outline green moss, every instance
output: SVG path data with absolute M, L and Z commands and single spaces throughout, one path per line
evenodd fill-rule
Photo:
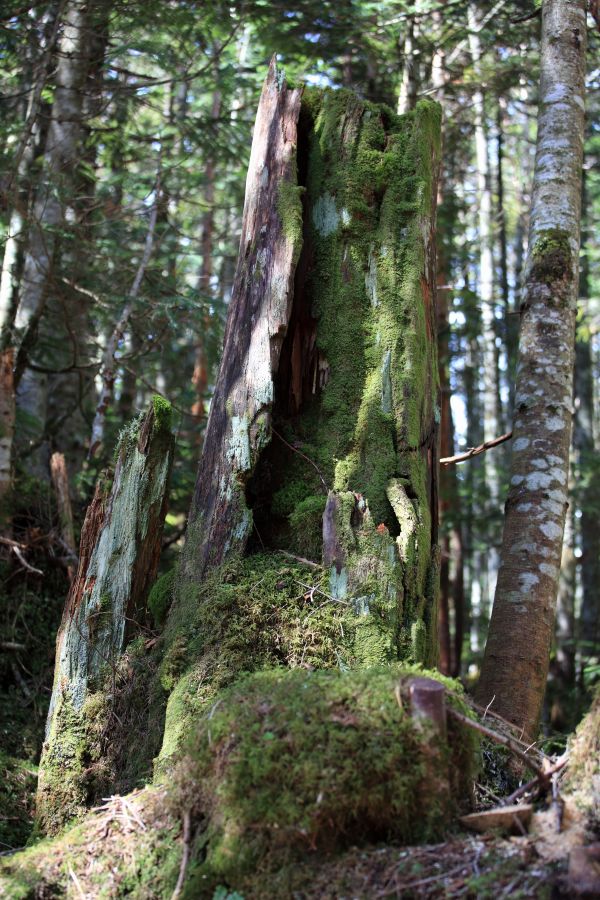
M 299 502 L 289 516 L 289 520 L 293 544 L 300 554 L 312 560 L 320 560 L 322 552 L 322 519 L 325 506 L 325 496 L 310 496 Z
M 47 745 L 50 749 L 46 752 L 40 774 L 36 803 L 36 826 L 42 833 L 55 834 L 70 820 L 80 816 L 85 812 L 88 794 L 85 774 L 89 760 L 85 719 L 82 713 L 76 711 L 71 703 L 65 698 L 61 696 L 53 719 Z
M 188 588 L 171 612 L 164 632 L 165 652 L 158 674 L 163 688 L 171 692 L 167 707 L 162 760 L 174 752 L 193 721 L 214 701 L 219 690 L 232 684 L 240 674 L 281 666 L 349 669 L 365 662 L 365 651 L 357 638 L 370 618 L 356 612 L 349 603 L 332 601 L 329 594 L 329 573 L 295 564 L 274 552 L 232 560 L 220 570 L 211 574 L 200 588 Z M 369 661 L 382 662 L 386 657 L 371 655 Z
M 170 435 L 172 430 L 172 404 L 165 398 L 156 394 L 152 396 L 152 405 L 154 416 L 154 429 L 159 432 L 164 432 Z
M 398 117 L 388 108 L 364 102 L 348 91 L 305 89 L 301 121 L 308 144 L 304 223 L 304 252 L 311 263 L 303 268 L 302 300 L 316 319 L 316 344 L 327 375 L 322 389 L 306 400 L 299 414 L 275 420 L 288 445 L 287 457 L 278 445 L 256 477 L 259 482 L 283 471 L 274 487 L 270 512 L 283 520 L 272 528 L 274 545 L 313 558 L 320 543 L 321 524 L 316 499 L 326 483 L 341 496 L 361 495 L 369 508 L 369 524 L 350 530 L 351 511 L 339 520 L 347 541 L 348 567 L 335 577 L 350 579 L 349 590 L 356 595 L 375 595 L 372 607 L 384 612 L 395 635 L 391 643 L 407 658 L 433 659 L 427 648 L 411 640 L 411 624 L 418 618 L 427 628 L 434 618 L 435 588 L 430 578 L 432 554 L 430 503 L 431 477 L 428 449 L 437 405 L 437 366 L 432 303 L 424 238 L 429 228 L 439 151 L 440 111 L 438 105 L 422 101 L 408 116 Z M 402 483 L 408 496 L 402 516 L 389 495 L 395 482 Z M 289 184 L 282 189 L 298 215 L 301 207 Z M 368 563 L 361 563 L 361 551 L 370 555 Z M 306 516 L 310 507 L 315 513 L 311 522 Z M 383 536 L 375 541 L 374 533 L 379 527 Z
M 173 593 L 173 587 L 176 570 L 172 569 L 158 578 L 150 591 L 148 598 L 148 608 L 156 629 L 161 629 L 165 623 L 168 611 L 172 601 Z
M 531 260 L 530 279 L 534 281 L 549 284 L 560 281 L 571 282 L 573 274 L 572 252 L 568 232 L 558 228 L 551 228 L 540 233 L 537 237 L 531 252 Z
M 197 797 L 204 814 L 209 816 L 206 838 L 207 856 L 188 889 L 190 897 L 202 882 L 224 880 L 233 888 L 244 890 L 243 877 L 259 864 L 262 873 L 310 850 L 330 850 L 375 839 L 414 841 L 439 839 L 456 809 L 459 797 L 469 789 L 473 775 L 473 734 L 465 729 L 452 729 L 447 745 L 425 728 L 417 727 L 399 704 L 397 689 L 415 670 L 386 668 L 353 673 L 296 671 L 269 671 L 247 677 L 222 694 L 199 725 L 174 776 L 176 798 L 179 791 L 181 808 L 189 808 L 190 796 Z M 449 780 L 447 771 L 461 774 Z M 459 698 L 450 700 L 465 709 Z
M 281 220 L 285 236 L 294 246 L 294 252 L 296 261 L 300 253 L 302 245 L 303 222 L 302 207 L 302 195 L 305 189 L 296 183 L 296 176 L 291 180 L 282 180 L 278 187 L 277 210 Z
M 126 425 L 120 431 L 114 454 L 115 463 L 121 455 L 127 456 L 137 445 L 141 426 L 144 419 L 143 413 L 135 417 Z

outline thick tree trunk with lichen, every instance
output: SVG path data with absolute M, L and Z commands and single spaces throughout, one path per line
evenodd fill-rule
M 435 657 L 435 609 L 438 560 L 436 545 L 437 377 L 432 229 L 439 144 L 439 112 L 434 104 L 421 103 L 405 117 L 360 100 L 350 92 L 287 89 L 272 65 L 261 97 L 248 176 L 242 239 L 221 367 L 209 418 L 180 579 L 180 594 L 230 555 L 276 548 L 323 564 L 330 569 L 329 592 L 333 598 L 350 602 L 379 637 L 370 652 L 370 661 L 404 657 L 431 663 Z
M 541 711 L 551 648 L 566 509 L 571 425 L 575 327 L 577 297 L 583 131 L 586 28 L 584 0 L 544 0 L 542 19 L 540 106 L 525 292 L 522 313 L 512 448 L 511 479 L 507 501 L 500 568 L 490 629 L 478 692 L 478 699 L 484 706 L 493 701 L 495 710 L 524 729 L 528 738 L 535 739 Z
M 95 758 L 91 734 L 100 730 L 106 734 L 114 727 L 109 704 L 100 704 L 99 698 L 110 691 L 120 657 L 127 642 L 138 632 L 145 618 L 145 604 L 158 567 L 173 448 L 170 406 L 160 398 L 156 398 L 145 417 L 134 421 L 121 437 L 112 486 L 99 481 L 82 529 L 78 570 L 70 589 L 58 634 L 54 683 L 40 768 L 37 810 L 39 824 L 44 830 L 52 831 L 83 809 L 90 791 Z

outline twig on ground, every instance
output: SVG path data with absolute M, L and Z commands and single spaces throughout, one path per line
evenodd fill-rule
M 176 885 L 172 895 L 171 900 L 176 900 L 180 897 L 184 884 L 191 851 L 191 812 L 188 810 L 183 813 L 183 850 L 179 873 Z
M 317 563 L 300 556 L 296 555 L 284 550 L 278 550 L 277 552 L 295 561 L 312 569 L 321 571 L 323 568 L 323 566 Z

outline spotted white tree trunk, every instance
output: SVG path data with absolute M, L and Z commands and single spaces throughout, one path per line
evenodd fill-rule
M 521 328 L 515 405 L 510 488 L 507 500 L 500 569 L 478 695 L 480 702 L 493 702 L 494 709 L 524 729 L 526 736 L 535 737 L 541 713 L 553 631 L 567 497 L 580 230 L 580 204 L 584 118 L 584 91 L 586 28 L 584 0 L 544 0 L 542 18 L 541 74 L 537 146 Z

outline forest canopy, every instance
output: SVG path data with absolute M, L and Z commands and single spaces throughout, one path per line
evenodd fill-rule
M 597 891 L 600 636 L 600 329 L 599 4 L 582 0 L 402 0 L 329 2 L 56 0 L 26 4 L 6 1 L 0 50 L 0 737 L 0 883 L 7 896 L 165 897 L 498 896 L 496 888 L 538 897 L 543 883 L 567 896 Z M 493 822 L 494 839 L 473 837 Z M 504 839 L 515 827 L 521 844 Z

